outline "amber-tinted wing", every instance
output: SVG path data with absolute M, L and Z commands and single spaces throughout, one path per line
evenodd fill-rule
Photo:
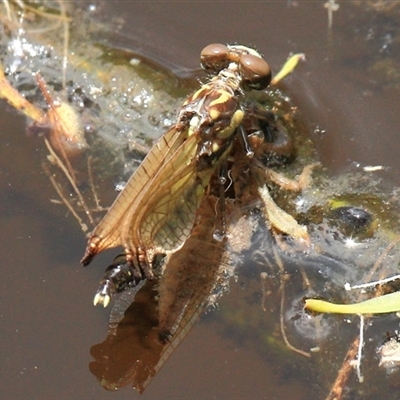
M 188 138 L 168 159 L 168 163 L 158 170 L 146 187 L 146 194 L 135 204 L 135 208 L 130 209 L 124 220 L 124 225 L 121 231 L 121 236 L 129 241 L 124 244 L 131 248 L 140 244 L 146 248 L 158 247 L 165 251 L 177 249 L 189 235 L 192 228 L 197 207 L 204 191 L 204 187 L 208 182 L 197 179 L 197 156 L 198 138 L 194 135 Z
M 162 188 L 151 200 L 151 207 L 143 213 L 142 222 L 139 228 L 141 237 L 145 246 L 153 245 L 167 251 L 175 250 L 180 247 L 190 234 L 194 223 L 196 212 L 208 181 L 201 181 L 197 179 L 196 173 L 194 165 L 188 165 L 180 173 L 173 176 L 173 180 L 170 185 Z
M 165 175 L 171 174 L 175 171 L 168 169 L 169 161 L 173 154 L 179 153 L 179 149 L 187 138 L 187 131 L 178 131 L 175 126 L 163 135 L 153 147 L 142 163 L 129 180 L 125 188 L 119 195 L 104 218 L 95 229 L 90 237 L 82 263 L 86 265 L 90 262 L 94 255 L 105 249 L 123 245 L 124 239 L 122 235 L 124 224 L 130 223 L 130 219 L 135 210 L 140 206 L 145 207 L 147 202 L 152 196 L 157 189 L 151 183 L 160 171 L 166 169 Z

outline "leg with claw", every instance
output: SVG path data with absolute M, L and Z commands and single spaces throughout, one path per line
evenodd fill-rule
M 311 175 L 314 168 L 318 167 L 321 163 L 315 163 L 305 166 L 301 174 L 294 179 L 290 179 L 279 173 L 267 168 L 265 169 L 265 173 L 269 181 L 271 181 L 275 183 L 284 189 L 292 191 L 299 191 L 303 189 L 308 187 L 311 183 Z
M 272 230 L 280 232 L 288 235 L 303 242 L 308 246 L 310 243 L 310 238 L 306 227 L 301 225 L 290 215 L 283 210 L 275 203 L 270 194 L 268 187 L 265 185 L 259 188 L 259 193 L 264 206 L 266 217 L 270 224 Z M 282 188 L 293 191 L 299 191 L 311 184 L 311 174 L 313 169 L 319 165 L 319 163 L 314 163 L 305 167 L 300 175 L 295 179 L 290 179 L 270 169 L 264 169 L 267 180 L 271 181 L 277 184 Z
M 264 206 L 264 212 L 272 230 L 287 234 L 292 237 L 301 241 L 305 242 L 307 246 L 310 244 L 310 240 L 308 232 L 306 227 L 299 224 L 291 215 L 287 213 L 278 206 L 276 204 L 272 198 L 267 187 L 268 186 L 264 186 L 259 189 L 259 193 Z

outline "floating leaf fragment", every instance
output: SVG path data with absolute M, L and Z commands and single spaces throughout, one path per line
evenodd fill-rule
M 293 72 L 299 61 L 304 61 L 305 59 L 305 54 L 303 53 L 298 53 L 300 54 L 295 54 L 290 57 L 285 63 L 281 69 L 276 76 L 272 79 L 271 84 L 274 85 L 281 81 L 283 79 L 288 75 Z
M 400 311 L 400 292 L 395 292 L 357 303 L 349 304 L 337 304 L 326 301 L 315 299 L 305 299 L 305 308 L 312 311 L 326 313 L 353 314 L 378 314 L 396 312 Z

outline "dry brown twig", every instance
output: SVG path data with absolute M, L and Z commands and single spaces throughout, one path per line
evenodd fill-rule
M 92 216 L 90 209 L 87 205 L 78 187 L 77 187 L 75 179 L 70 175 L 69 171 L 62 162 L 55 152 L 46 137 L 44 140 L 47 147 L 50 153 L 50 157 L 48 157 L 49 161 L 57 166 L 61 169 L 65 176 L 68 180 L 72 187 L 79 200 L 80 204 L 84 210 L 88 218 L 90 223 L 94 226 L 95 222 Z M 64 201 L 62 197 L 63 203 Z
M 310 353 L 300 349 L 291 344 L 288 338 L 286 333 L 286 329 L 284 320 L 285 298 L 285 294 L 286 282 L 290 279 L 290 275 L 285 271 L 283 263 L 281 258 L 276 247 L 274 247 L 273 250 L 275 260 L 278 267 L 279 268 L 280 282 L 279 290 L 281 298 L 280 305 L 280 314 L 279 318 L 280 324 L 280 329 L 283 340 L 285 344 L 290 350 L 308 358 L 312 357 Z M 262 300 L 262 307 L 263 311 L 266 311 L 266 303 L 265 299 L 269 292 L 265 289 L 265 285 L 264 281 L 269 278 L 268 277 L 267 273 L 261 273 L 263 297 Z M 308 278 L 304 281 L 309 284 Z

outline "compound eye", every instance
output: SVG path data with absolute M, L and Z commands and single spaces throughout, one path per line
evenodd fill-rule
M 240 59 L 240 68 L 242 79 L 244 83 L 248 88 L 258 90 L 262 90 L 266 88 L 270 83 L 272 77 L 271 70 L 267 62 L 261 58 L 254 55 L 248 54 L 243 54 Z
M 218 73 L 229 65 L 230 60 L 229 59 L 229 53 L 230 51 L 228 47 L 222 44 L 210 44 L 202 50 L 200 58 L 202 67 L 205 71 L 210 72 L 217 74 Z

